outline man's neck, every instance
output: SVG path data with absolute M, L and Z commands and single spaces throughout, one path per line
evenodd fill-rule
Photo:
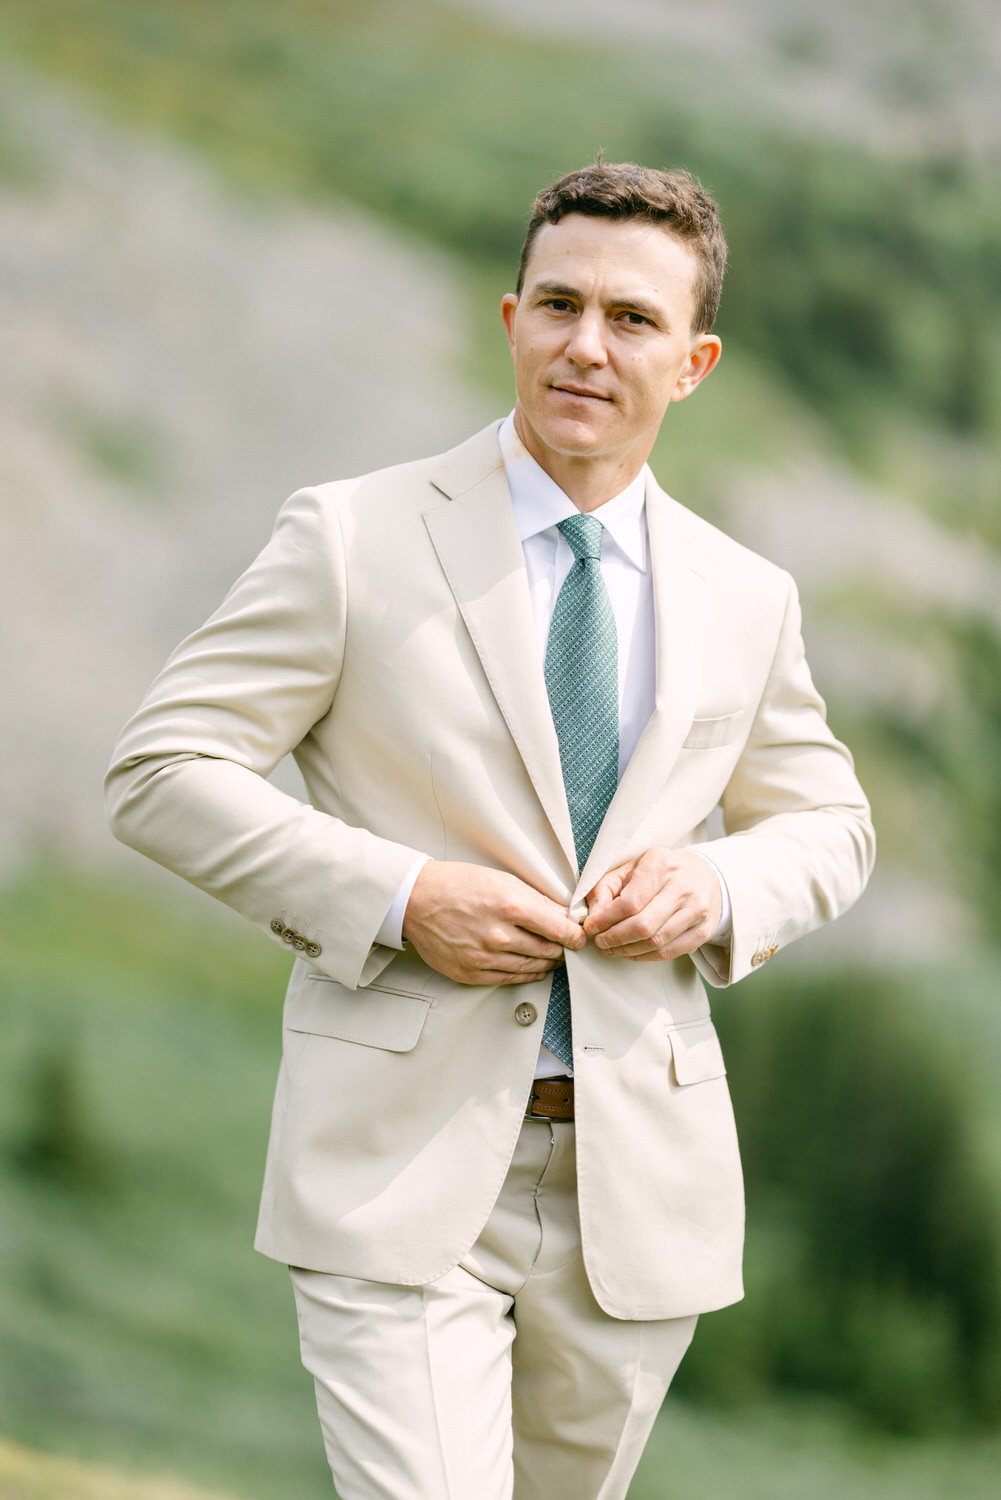
M 648 457 L 649 449 L 638 453 L 634 449 L 622 454 L 603 454 L 591 456 L 566 455 L 555 451 L 542 444 L 523 418 L 520 410 L 515 408 L 514 423 L 518 437 L 525 449 L 582 513 L 588 513 L 603 505 L 626 489 L 639 473 Z

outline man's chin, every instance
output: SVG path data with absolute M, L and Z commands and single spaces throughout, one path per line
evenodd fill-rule
M 557 421 L 547 421 L 531 428 L 532 435 L 540 447 L 566 458 L 582 458 L 596 457 L 609 449 L 608 436 L 601 429 L 602 424 L 585 418 L 564 418 Z

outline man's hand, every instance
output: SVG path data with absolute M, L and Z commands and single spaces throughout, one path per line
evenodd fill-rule
M 433 860 L 425 864 L 413 888 L 404 916 L 403 935 L 431 968 L 457 982 L 472 985 L 510 985 L 530 982 L 553 970 L 563 959 L 564 948 L 581 948 L 586 940 L 580 926 L 570 920 L 567 911 L 511 874 L 472 864 Z
M 594 938 L 598 951 L 637 961 L 662 961 L 695 951 L 713 935 L 721 918 L 721 896 L 716 872 L 707 861 L 692 853 L 655 847 L 605 874 L 587 896 L 588 912 L 582 931 Z

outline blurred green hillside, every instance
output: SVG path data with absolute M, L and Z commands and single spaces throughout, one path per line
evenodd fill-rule
M 893 161 L 801 132 L 792 138 L 739 117 L 660 48 L 622 50 L 533 41 L 436 3 L 415 6 L 400 0 L 290 0 L 279 8 L 263 0 L 47 0 L 7 0 L 1 34 L 12 51 L 93 89 L 126 120 L 178 134 L 213 156 L 248 190 L 276 187 L 312 195 L 345 194 L 446 247 L 509 284 L 529 203 L 541 185 L 602 148 L 608 158 L 686 164 L 721 200 L 733 253 L 719 329 L 837 426 L 859 455 L 878 463 L 888 423 L 918 434 L 928 422 L 996 444 L 1001 436 L 1001 264 L 996 253 L 1001 231 L 995 161 L 953 155 Z M 991 496 L 951 496 L 950 516 L 1000 535 Z
M 462 375 L 503 410 L 512 388 L 493 309 L 511 282 L 528 203 L 543 183 L 594 154 L 688 166 L 720 198 L 732 252 L 720 322 L 728 355 L 705 393 L 671 413 L 653 462 L 671 491 L 793 569 L 804 587 L 810 657 L 874 804 L 885 878 L 854 925 L 807 944 L 715 1003 L 749 1176 L 748 1300 L 704 1321 L 634 1490 L 636 1496 L 986 1497 L 995 1492 L 1001 1412 L 1001 602 L 1001 210 L 996 156 L 944 148 L 882 155 L 815 127 L 779 128 L 708 88 L 713 60 L 648 48 L 531 39 L 451 6 L 386 0 L 6 0 L 0 34 L 6 57 L 91 99 L 129 131 L 181 141 L 254 205 L 357 203 L 383 217 L 415 251 L 429 243 L 448 254 L 457 323 L 480 320 Z M 164 887 L 68 867 L 51 859 L 10 875 L 0 905 L 0 1430 L 30 1446 L 162 1472 L 263 1500 L 302 1500 L 328 1492 L 307 1380 L 297 1366 L 291 1301 L 280 1271 L 248 1253 L 277 1052 L 282 958 L 228 916 Z M 131 429 L 93 428 L 87 438 L 101 462 L 156 490 L 156 465 Z M 0 136 L 0 182 L 29 184 L 34 168 L 15 140 Z M 405 323 L 397 281 L 365 316 Z
M 299 1367 L 291 1296 L 283 1270 L 249 1252 L 279 1038 L 276 998 L 288 960 L 232 917 L 156 890 L 38 869 L 7 897 L 0 920 L 0 1200 L 0 1408 L 6 1433 L 28 1447 L 116 1465 L 135 1473 L 169 1473 L 252 1500 L 314 1500 L 330 1491 L 307 1377 Z M 677 1493 L 707 1500 L 792 1500 L 806 1493 L 831 1500 L 986 1500 L 995 1493 L 1001 1441 L 989 1407 L 996 1396 L 996 1283 L 1001 1125 L 995 1086 L 1001 1061 L 997 966 L 990 972 L 933 976 L 893 998 L 874 981 L 755 984 L 752 1004 L 739 988 L 718 1005 L 749 1174 L 748 1300 L 702 1322 L 679 1393 L 670 1402 L 631 1493 L 639 1500 Z M 133 1481 L 36 1461 L 0 1447 L 0 1496 L 12 1500 L 88 1500 L 95 1494 L 131 1496 Z M 173 1493 L 134 1480 L 136 1499 Z
M 511 284 L 527 208 L 540 185 L 603 147 L 607 156 L 688 165 L 719 198 L 732 246 L 720 322 L 728 354 L 708 393 L 671 412 L 653 461 L 667 488 L 803 578 L 802 539 L 823 524 L 833 533 L 827 569 L 808 593 L 807 638 L 816 667 L 837 658 L 822 686 L 878 805 L 882 860 L 923 871 L 932 848 L 942 851 L 952 904 L 940 925 L 967 911 L 974 926 L 996 927 L 999 709 L 994 690 L 1001 611 L 1001 507 L 997 502 L 1001 425 L 1001 215 L 996 158 L 944 149 L 891 158 L 833 139 L 819 127 L 784 133 L 745 115 L 704 85 L 711 72 L 665 50 L 532 41 L 448 5 L 260 0 L 47 0 L 9 0 L 0 21 L 4 50 L 88 91 L 123 122 L 190 143 L 255 201 L 290 192 L 319 203 L 349 198 L 454 254 L 457 322 L 471 309 L 482 320 L 466 375 L 508 403 L 510 371 L 495 317 L 498 298 Z M 915 566 L 910 525 L 873 556 L 863 580 L 837 566 L 852 527 L 811 510 L 816 468 L 834 493 L 857 488 L 860 511 L 889 495 L 931 523 Z M 779 536 L 771 533 L 756 495 L 741 502 L 733 475 L 767 472 L 771 490 L 799 500 Z
M 197 1491 L 171 1480 L 149 1479 L 124 1474 L 104 1465 L 87 1465 L 49 1457 L 0 1439 L 0 1497 L 4 1500 L 234 1500 L 217 1492 Z

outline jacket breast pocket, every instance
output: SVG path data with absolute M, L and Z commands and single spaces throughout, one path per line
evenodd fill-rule
M 742 714 L 738 711 L 730 714 L 708 718 L 695 718 L 681 748 L 687 749 L 710 749 L 724 746 L 734 740 Z
M 326 1036 L 360 1045 L 401 1053 L 411 1051 L 418 1041 L 432 1002 L 407 993 L 370 986 L 362 990 L 352 991 L 323 976 L 314 976 L 305 980 L 287 1000 L 284 1023 L 287 1030 Z
M 725 1076 L 726 1070 L 721 1047 L 712 1020 L 707 1019 L 681 1024 L 667 1029 L 671 1044 L 675 1081 L 682 1086 L 713 1080 Z

